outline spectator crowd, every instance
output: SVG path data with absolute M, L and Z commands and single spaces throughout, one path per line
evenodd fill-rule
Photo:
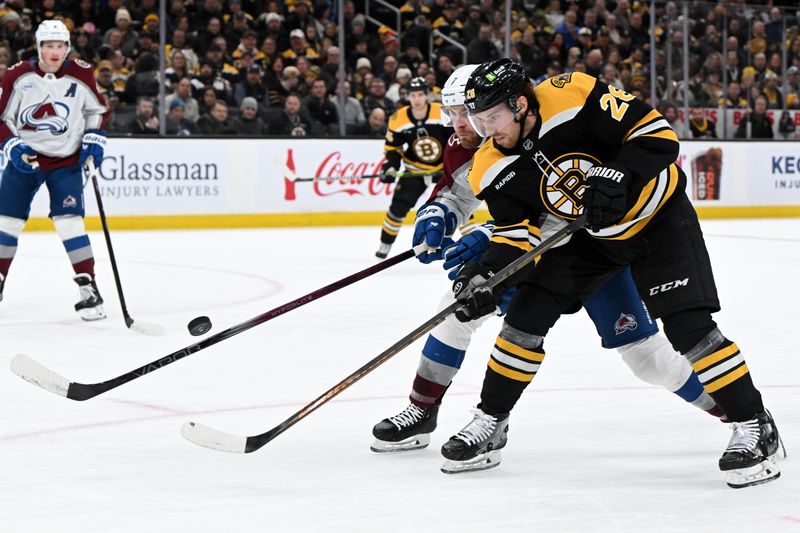
M 729 137 L 772 137 L 774 120 L 780 120 L 778 132 L 795 135 L 791 111 L 800 109 L 800 32 L 796 10 L 756 5 L 690 2 L 686 21 L 681 2 L 656 2 L 654 15 L 649 12 L 651 2 L 624 0 L 511 0 L 511 26 L 505 28 L 503 0 L 387 0 L 399 10 L 399 27 L 395 27 L 395 12 L 374 3 L 367 19 L 365 0 L 344 0 L 344 28 L 339 28 L 335 0 L 169 0 L 167 20 L 160 21 L 157 0 L 8 0 L 0 4 L 0 78 L 13 63 L 36 56 L 33 33 L 41 20 L 61 18 L 72 32 L 72 56 L 94 66 L 98 87 L 113 109 L 111 133 L 156 134 L 160 131 L 158 100 L 161 83 L 166 89 L 164 129 L 168 135 L 326 136 L 339 134 L 339 116 L 343 117 L 348 135 L 384 137 L 388 116 L 407 103 L 405 85 L 413 76 L 427 79 L 433 101 L 447 78 L 459 64 L 488 61 L 503 56 L 506 30 L 510 31 L 510 55 L 520 60 L 537 83 L 555 74 L 583 71 L 658 106 L 682 138 L 715 137 L 717 129 L 708 109 L 741 109 L 739 124 L 731 125 Z M 343 57 L 346 69 L 344 106 L 337 99 L 339 62 Z M 162 21 L 165 28 L 164 73 L 160 72 L 159 33 Z M 344 29 L 345 51 L 338 48 L 339 30 Z M 686 101 L 691 108 L 688 122 L 681 118 Z M 689 78 L 684 80 L 684 65 L 688 65 Z

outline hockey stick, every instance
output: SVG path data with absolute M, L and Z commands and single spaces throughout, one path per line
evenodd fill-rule
M 373 179 L 380 178 L 382 174 L 353 175 L 320 177 L 296 177 L 289 167 L 285 167 L 286 178 L 293 182 L 322 182 L 342 180 L 363 179 Z M 418 177 L 437 176 L 441 175 L 444 171 L 421 172 L 417 171 L 404 171 L 396 174 L 396 178 L 411 177 Z
M 97 180 L 97 170 L 94 164 L 94 160 L 91 157 L 87 159 L 86 168 L 92 182 L 102 227 L 108 251 L 117 291 L 125 323 L 127 328 L 138 333 L 153 336 L 160 336 L 164 334 L 164 328 L 159 325 L 135 321 L 130 315 L 127 308 L 121 284 L 121 281 L 114 253 L 99 187 Z
M 184 424 L 181 429 L 182 436 L 194 444 L 215 450 L 237 453 L 250 453 L 259 449 L 351 386 L 445 320 L 447 316 L 461 306 L 462 302 L 457 301 L 439 312 L 430 319 L 318 397 L 277 426 L 263 433 L 246 437 L 223 432 L 196 422 L 191 421 Z M 500 270 L 486 282 L 486 286 L 492 288 L 520 270 L 567 237 L 583 227 L 586 221 L 585 215 L 581 216 L 558 231 L 535 248 Z
M 416 247 L 314 291 L 191 345 L 155 360 L 131 371 L 106 381 L 88 384 L 71 381 L 47 368 L 32 358 L 24 354 L 18 354 L 11 360 L 11 370 L 21 378 L 48 391 L 73 400 L 80 401 L 87 400 L 166 366 L 172 363 L 270 320 L 379 272 L 428 250 L 425 244 Z

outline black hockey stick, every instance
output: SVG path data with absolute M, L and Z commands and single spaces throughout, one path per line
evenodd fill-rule
M 80 401 L 87 400 L 166 366 L 172 363 L 270 320 L 379 272 L 428 250 L 423 244 L 404 252 L 314 291 L 191 345 L 155 360 L 131 371 L 106 381 L 89 384 L 72 382 L 51 370 L 27 355 L 19 354 L 11 360 L 11 370 L 23 379 L 46 390 L 73 400 Z
M 186 422 L 180 431 L 183 437 L 197 445 L 219 451 L 238 453 L 249 453 L 259 449 L 351 386 L 445 320 L 447 316 L 463 304 L 459 302 L 454 302 L 420 326 L 318 397 L 277 426 L 263 433 L 246 437 L 223 432 L 196 422 Z M 485 283 L 492 288 L 520 270 L 567 237 L 583 227 L 586 221 L 585 215 L 581 216 L 558 231 L 535 248 L 500 270 Z
M 164 328 L 159 325 L 135 321 L 130 315 L 127 308 L 124 296 L 119 273 L 106 218 L 99 187 L 96 176 L 97 171 L 92 157 L 87 160 L 86 170 L 89 175 L 92 182 L 100 218 L 109 256 L 115 283 L 125 323 L 128 329 L 142 334 L 154 336 L 160 336 L 164 334 Z

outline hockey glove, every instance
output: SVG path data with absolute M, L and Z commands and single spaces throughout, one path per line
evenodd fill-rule
M 379 180 L 383 183 L 389 184 L 394 183 L 396 179 L 397 169 L 393 167 L 389 166 L 381 169 L 379 176 Z
M 83 137 L 80 155 L 80 165 L 83 166 L 88 158 L 92 157 L 95 166 L 99 166 L 103 160 L 107 137 L 106 131 L 95 129 L 86 130 Z
M 461 322 L 468 322 L 495 312 L 498 304 L 502 299 L 503 290 L 499 285 L 496 289 L 498 296 L 494 294 L 492 289 L 484 285 L 486 281 L 494 275 L 489 267 L 475 263 L 471 263 L 464 266 L 455 280 L 453 290 L 456 299 L 464 304 L 455 311 L 456 318 Z
M 457 219 L 455 214 L 450 212 L 446 206 L 437 202 L 423 205 L 417 212 L 412 240 L 412 245 L 416 246 L 423 243 L 430 249 L 439 249 L 443 247 L 445 237 L 453 234 L 457 225 Z M 420 254 L 419 259 L 425 254 Z
M 455 246 L 455 241 L 448 237 L 444 237 L 441 247 L 434 250 L 429 250 L 416 256 L 419 261 L 424 264 L 429 264 L 435 261 L 442 260 L 449 249 Z
M 446 250 L 444 254 L 445 263 L 443 264 L 443 268 L 450 271 L 448 274 L 449 279 L 455 280 L 458 275 L 461 266 L 478 260 L 488 248 L 494 224 L 485 224 L 475 228 L 475 229 L 463 237 L 452 247 Z
M 613 165 L 598 166 L 591 167 L 587 175 L 587 186 L 584 192 L 583 199 L 584 208 L 587 216 L 587 227 L 593 231 L 598 231 L 603 228 L 611 226 L 620 221 L 626 213 L 627 195 L 627 189 L 631 178 L 622 170 L 617 168 Z
M 13 136 L 6 141 L 3 147 L 3 151 L 6 161 L 9 162 L 20 171 L 24 173 L 34 173 L 38 168 L 38 164 L 35 160 L 38 154 L 18 136 Z

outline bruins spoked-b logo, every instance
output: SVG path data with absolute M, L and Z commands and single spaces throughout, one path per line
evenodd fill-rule
M 441 144 L 436 138 L 424 136 L 426 137 L 420 137 L 413 141 L 411 145 L 413 152 L 422 163 L 433 164 L 440 160 L 443 152 Z
M 598 159 L 588 154 L 580 153 L 573 153 L 562 155 L 550 162 L 542 152 L 537 152 L 533 157 L 543 173 L 540 193 L 544 204 L 550 212 L 560 217 L 568 219 L 575 219 L 582 213 L 583 207 L 582 200 L 586 185 L 586 174 L 594 165 L 601 164 Z

